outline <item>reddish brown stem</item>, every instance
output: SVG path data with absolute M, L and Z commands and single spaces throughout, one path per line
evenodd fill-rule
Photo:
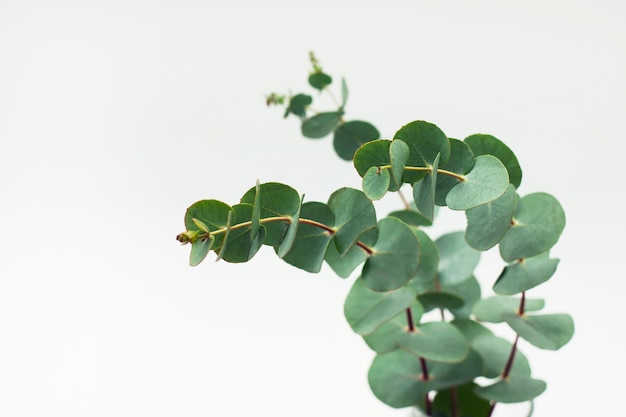
M 407 324 L 408 326 L 408 332 L 411 333 L 415 331 L 415 326 L 414 321 L 410 307 L 406 309 Z M 422 357 L 419 358 L 422 372 L 422 381 L 429 381 L 429 375 L 427 365 L 425 359 Z M 432 404 L 429 396 L 427 392 L 425 395 L 425 404 L 427 416 L 432 416 Z
M 429 378 L 429 374 L 426 361 L 423 357 L 420 357 L 420 363 L 422 371 L 422 375 L 423 381 L 428 381 L 430 377 Z M 432 416 L 432 402 L 428 392 L 425 395 L 425 403 L 426 413 L 428 417 Z
M 432 416 L 432 403 L 430 397 L 428 393 L 426 393 L 425 396 L 425 404 L 427 416 Z
M 408 331 L 411 333 L 415 331 L 415 327 L 413 318 L 412 313 L 410 307 L 406 309 L 407 322 L 408 326 Z
M 429 379 L 429 375 L 426 360 L 422 357 L 420 357 L 420 363 L 422 371 L 423 380 L 426 381 L 430 380 Z
M 450 389 L 451 395 L 451 413 L 452 417 L 460 417 L 460 414 L 458 400 L 458 391 L 456 386 L 454 386 Z
M 359 241 L 357 241 L 356 244 L 358 246 L 363 250 L 369 255 L 371 256 L 373 254 L 373 250 L 369 247 L 363 243 Z
M 517 344 L 519 339 L 519 335 L 516 335 L 515 341 L 514 342 L 508 359 L 504 369 L 502 373 L 502 378 L 505 379 L 509 377 L 513 364 L 517 348 Z
M 505 379 L 509 377 L 514 361 L 517 350 L 517 346 L 519 339 L 519 335 L 517 333 L 513 344 L 507 361 L 501 375 L 501 379 Z M 525 312 L 525 292 L 522 292 L 520 303 L 518 311 L 518 315 L 522 316 Z M 496 402 L 492 402 L 490 408 L 486 417 L 491 417 L 496 404 Z

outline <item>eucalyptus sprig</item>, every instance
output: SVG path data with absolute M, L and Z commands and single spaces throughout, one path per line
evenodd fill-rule
M 550 249 L 557 243 L 565 226 L 565 213 L 555 196 L 541 192 L 519 195 L 522 171 L 514 152 L 497 137 L 477 133 L 460 140 L 448 137 L 438 126 L 420 119 L 403 125 L 390 139 L 381 139 L 378 131 L 370 122 L 344 119 L 348 93 L 346 81 L 342 78 L 341 99 L 333 111 L 312 112 L 313 96 L 302 93 L 287 97 L 276 94 L 268 95 L 267 104 L 286 105 L 285 116 L 298 116 L 303 136 L 317 140 L 332 134 L 334 148 L 340 159 L 351 160 L 362 181 L 362 190 L 341 186 L 325 202 L 305 201 L 304 195 L 284 183 L 256 183 L 233 206 L 218 200 L 201 200 L 188 207 L 184 220 L 186 230 L 176 237 L 182 244 L 191 244 L 190 265 L 199 265 L 212 250 L 218 259 L 236 263 L 250 261 L 263 245 L 272 247 L 280 259 L 307 272 L 318 273 L 325 261 L 339 277 L 347 278 L 360 269 L 344 304 L 344 314 L 349 325 L 376 354 L 368 373 L 369 386 L 376 397 L 393 408 L 415 407 L 426 416 L 449 417 L 491 417 L 497 403 L 530 402 L 544 391 L 547 383 L 532 376 L 529 362 L 517 345 L 521 338 L 539 349 L 558 350 L 572 338 L 575 324 L 568 314 L 542 314 L 544 300 L 528 298 L 528 291 L 553 277 L 560 260 L 550 257 Z M 491 279 L 494 294 L 483 298 L 475 271 L 482 252 L 497 247 L 503 262 L 502 274 Z M 467 223 L 465 231 L 451 232 L 433 239 L 424 230 L 434 223 L 438 206 L 465 212 Z M 379 216 L 373 202 L 405 186 L 412 187 L 412 201 L 386 216 Z M 320 92 L 329 91 L 333 78 L 324 72 L 314 54 L 310 56 L 313 69 L 308 78 L 310 86 Z M 516 334 L 512 341 L 496 335 L 491 328 L 499 323 L 507 326 Z

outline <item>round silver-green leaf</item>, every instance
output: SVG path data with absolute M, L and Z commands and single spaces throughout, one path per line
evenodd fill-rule
M 325 137 L 335 130 L 343 115 L 343 111 L 338 111 L 334 112 L 327 112 L 319 113 L 309 118 L 303 120 L 301 127 L 302 136 L 313 139 L 317 139 Z
M 463 334 L 452 324 L 445 322 L 429 322 L 421 325 L 417 326 L 414 332 L 407 333 L 401 338 L 400 343 L 402 348 L 420 357 L 437 362 L 457 363 L 463 360 L 467 355 L 469 351 L 469 346 Z
M 485 322 L 500 323 L 505 321 L 504 315 L 517 314 L 519 311 L 521 300 L 519 297 L 502 296 L 492 296 L 479 301 L 474 305 L 473 312 L 477 320 Z M 530 299 L 526 298 L 524 304 L 524 311 L 537 311 L 542 309 L 545 304 L 543 299 Z
M 374 359 L 370 367 L 368 374 L 368 380 L 371 390 L 378 399 L 384 403 L 394 408 L 400 408 L 412 406 L 418 402 L 430 389 L 423 380 L 422 370 L 420 360 L 417 356 L 402 350 L 396 350 L 394 351 L 377 355 Z
M 383 353 L 398 349 L 400 346 L 400 341 L 408 331 L 408 322 L 407 311 L 405 310 L 381 325 L 372 333 L 364 336 L 363 338 L 369 348 L 378 353 Z M 413 322 L 418 323 L 423 315 L 424 311 L 419 301 L 414 301 L 410 308 Z
M 506 266 L 494 285 L 493 289 L 495 293 L 503 295 L 511 295 L 526 291 L 550 279 L 556 271 L 559 259 L 550 259 L 548 251 L 545 253 L 529 258 L 519 260 L 510 265 Z
M 361 335 L 367 335 L 373 332 L 382 324 L 390 320 L 411 306 L 415 299 L 417 294 L 411 287 L 402 287 L 396 290 L 385 292 L 379 292 L 373 291 L 365 286 L 362 281 L 357 279 L 349 292 L 344 305 L 344 314 L 352 330 Z
M 290 186 L 281 183 L 269 182 L 251 188 L 245 193 L 241 199 L 241 203 L 249 204 L 253 206 L 253 214 L 255 205 L 260 205 L 260 218 L 263 219 L 270 217 L 290 217 L 297 213 L 300 207 L 301 202 L 301 198 L 298 192 Z M 265 245 L 276 246 L 281 243 L 289 226 L 288 222 L 273 222 L 264 224 L 266 230 Z M 255 203 L 256 199 L 257 189 L 259 193 L 259 201 Z
M 564 210 L 556 198 L 546 193 L 539 192 L 527 195 L 518 201 L 512 225 L 508 230 L 500 242 L 500 253 L 503 259 L 507 261 L 535 256 L 547 251 L 557 242 L 565 226 L 566 221 Z
M 483 376 L 490 378 L 495 378 L 501 374 L 506 365 L 512 350 L 512 343 L 503 338 L 492 335 L 485 335 L 477 338 L 472 341 L 471 346 L 483 359 L 484 368 L 483 369 Z M 510 375 L 515 376 L 530 376 L 531 372 L 530 366 L 526 357 L 517 348 L 513 364 L 510 370 Z
M 350 276 L 354 270 L 368 258 L 368 253 L 362 248 L 354 244 L 345 254 L 341 255 L 338 250 L 335 244 L 331 243 L 328 245 L 324 259 L 335 273 L 342 278 L 346 278 Z M 371 228 L 358 236 L 358 241 L 369 247 L 374 245 L 378 237 L 378 228 Z
M 504 380 L 501 380 L 491 385 L 483 387 L 478 387 L 474 390 L 477 395 L 490 401 L 505 403 L 518 403 L 532 400 L 544 392 L 547 386 L 545 382 L 540 380 L 534 379 L 528 376 L 512 376 Z
M 320 271 L 324 260 L 327 249 L 332 238 L 332 235 L 322 228 L 301 221 L 297 229 L 295 239 L 289 251 L 282 259 L 288 263 L 309 272 L 316 273 Z M 327 205 L 320 202 L 307 202 L 302 205 L 300 213 L 300 219 L 313 220 L 329 227 L 334 227 L 334 215 L 331 210 Z
M 433 288 L 438 273 L 439 261 L 439 251 L 436 244 L 431 239 L 428 234 L 421 229 L 414 229 L 414 233 L 416 234 L 420 248 L 420 262 L 417 272 L 407 285 L 411 286 L 419 293 L 427 291 Z
M 418 268 L 419 260 L 419 244 L 416 236 L 410 227 L 396 218 L 384 218 L 378 222 L 379 236 L 372 253 L 364 264 L 361 275 L 365 285 L 375 291 L 389 291 L 399 288 L 407 283 L 415 274 Z
M 542 349 L 553 350 L 558 350 L 570 341 L 574 333 L 574 324 L 571 316 L 564 314 L 532 315 L 526 315 L 520 316 L 516 314 L 505 314 L 504 318 L 508 325 L 524 339 L 535 346 Z
M 501 141 L 493 136 L 484 134 L 476 134 L 465 138 L 464 142 L 467 143 L 475 155 L 483 155 L 487 154 L 492 155 L 499 159 L 505 166 L 508 172 L 511 184 L 517 189 L 521 183 L 522 175 L 522 171 L 519 163 L 515 155 L 510 148 Z
M 516 195 L 514 187 L 510 184 L 507 191 L 501 196 L 487 203 L 477 206 L 466 211 L 467 225 L 465 236 L 467 243 L 472 247 L 478 250 L 485 251 L 495 246 L 503 237 L 511 225 L 515 208 Z
M 440 154 L 440 164 L 445 164 L 448 160 L 450 156 L 450 144 L 448 139 L 444 132 L 434 124 L 423 121 L 414 121 L 405 125 L 395 133 L 394 138 L 404 141 L 408 146 L 410 151 L 406 165 L 412 167 L 428 167 L 433 163 L 438 154 Z M 415 171 L 405 171 L 403 178 L 404 182 L 412 183 L 424 177 L 426 173 Z
M 380 138 L 380 134 L 376 128 L 371 124 L 364 121 L 355 120 L 353 121 L 348 121 L 340 125 L 335 129 L 333 139 L 333 146 L 338 156 L 343 159 L 348 161 L 352 160 L 357 149 L 366 143 Z
M 380 200 L 386 193 L 390 184 L 391 177 L 388 169 L 382 169 L 379 167 L 372 166 L 367 171 L 363 177 L 362 182 L 362 187 L 365 194 L 370 200 Z
M 340 255 L 344 255 L 355 243 L 360 235 L 364 232 L 376 226 L 376 212 L 372 202 L 362 191 L 346 187 L 338 190 L 333 193 L 328 200 L 328 204 L 335 216 L 335 226 L 336 232 L 333 240 Z
M 449 191 L 446 199 L 446 203 L 449 208 L 453 210 L 467 210 L 494 200 L 502 195 L 507 189 L 509 184 L 509 180 L 507 171 L 503 164 L 495 157 L 490 155 L 483 155 L 476 157 L 474 166 L 471 171 L 464 176 L 464 180 L 460 182 Z
M 470 247 L 465 240 L 463 231 L 444 234 L 435 241 L 439 254 L 439 268 L 438 272 L 441 285 L 456 285 L 472 277 L 474 270 L 478 264 L 480 259 L 480 252 Z

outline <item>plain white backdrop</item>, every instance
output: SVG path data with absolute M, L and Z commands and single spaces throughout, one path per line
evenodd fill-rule
M 265 107 L 264 93 L 307 91 L 308 51 L 315 50 L 324 69 L 338 80 L 345 75 L 350 91 L 346 117 L 372 121 L 386 138 L 410 120 L 427 120 L 440 126 L 450 137 L 463 138 L 474 133 L 489 133 L 505 141 L 516 153 L 524 171 L 521 194 L 545 190 L 558 198 L 566 210 L 568 225 L 552 254 L 562 260 L 553 279 L 528 295 L 546 298 L 546 312 L 569 312 L 576 322 L 576 336 L 559 352 L 542 351 L 522 342 L 535 376 L 548 382 L 547 391 L 537 399 L 535 417 L 616 415 L 622 407 L 624 365 L 623 318 L 625 314 L 623 166 L 626 101 L 626 9 L 622 2 L 609 0 L 549 1 L 251 1 L 56 1 L 0 0 L 0 416 L 5 417 L 408 416 L 410 411 L 389 409 L 372 395 L 365 379 L 373 354 L 342 318 L 343 301 L 354 278 L 340 280 L 326 266 L 320 274 L 308 274 L 279 261 L 268 247 L 248 264 L 234 265 L 209 260 L 194 269 L 188 266 L 189 247 L 181 247 L 174 237 L 183 230 L 184 210 L 198 199 L 215 198 L 234 204 L 256 180 L 288 182 L 311 200 L 325 201 L 335 188 L 361 185 L 354 168 L 334 156 L 330 139 L 302 139 L 296 119 L 282 119 L 282 109 Z M 486 253 L 478 273 L 486 293 L 503 266 L 496 253 Z M 442 215 L 443 223 L 431 231 L 434 236 L 464 227 L 464 217 Z M 494 417 L 521 416 L 526 407 L 497 406 Z M 380 202 L 381 216 L 400 203 L 392 196 Z

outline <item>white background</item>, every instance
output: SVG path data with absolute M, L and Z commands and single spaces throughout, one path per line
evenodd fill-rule
M 537 417 L 617 415 L 622 407 L 624 364 L 623 321 L 625 312 L 623 166 L 626 99 L 626 9 L 619 0 L 527 1 L 240 1 L 57 1 L 0 0 L 0 417 L 45 416 L 63 417 L 332 416 L 408 416 L 410 411 L 389 409 L 371 394 L 365 377 L 373 354 L 342 318 L 343 301 L 353 279 L 340 280 L 326 266 L 319 275 L 308 274 L 281 262 L 268 247 L 248 264 L 234 265 L 209 260 L 194 269 L 188 266 L 189 247 L 181 247 L 174 237 L 183 230 L 183 213 L 196 199 L 217 198 L 232 204 L 257 180 L 287 182 L 312 200 L 324 201 L 337 187 L 361 185 L 352 166 L 334 156 L 330 138 L 315 141 L 301 138 L 297 119 L 282 119 L 282 109 L 265 107 L 264 93 L 307 91 L 308 51 L 315 50 L 323 68 L 338 80 L 345 75 L 350 91 L 346 117 L 372 121 L 386 138 L 412 119 L 428 120 L 460 140 L 473 133 L 490 133 L 503 140 L 516 152 L 525 174 L 519 193 L 547 191 L 562 201 L 569 222 L 552 255 L 562 260 L 554 278 L 528 295 L 546 298 L 546 312 L 569 312 L 577 323 L 574 339 L 559 352 L 543 351 L 523 342 L 519 346 L 530 359 L 534 376 L 548 381 L 548 390 L 535 401 Z M 489 251 L 478 271 L 486 292 L 504 264 Z M 444 215 L 433 236 L 463 227 L 464 217 Z M 498 406 L 493 416 L 521 416 L 526 408 Z M 400 201 L 392 195 L 381 202 L 383 215 Z

